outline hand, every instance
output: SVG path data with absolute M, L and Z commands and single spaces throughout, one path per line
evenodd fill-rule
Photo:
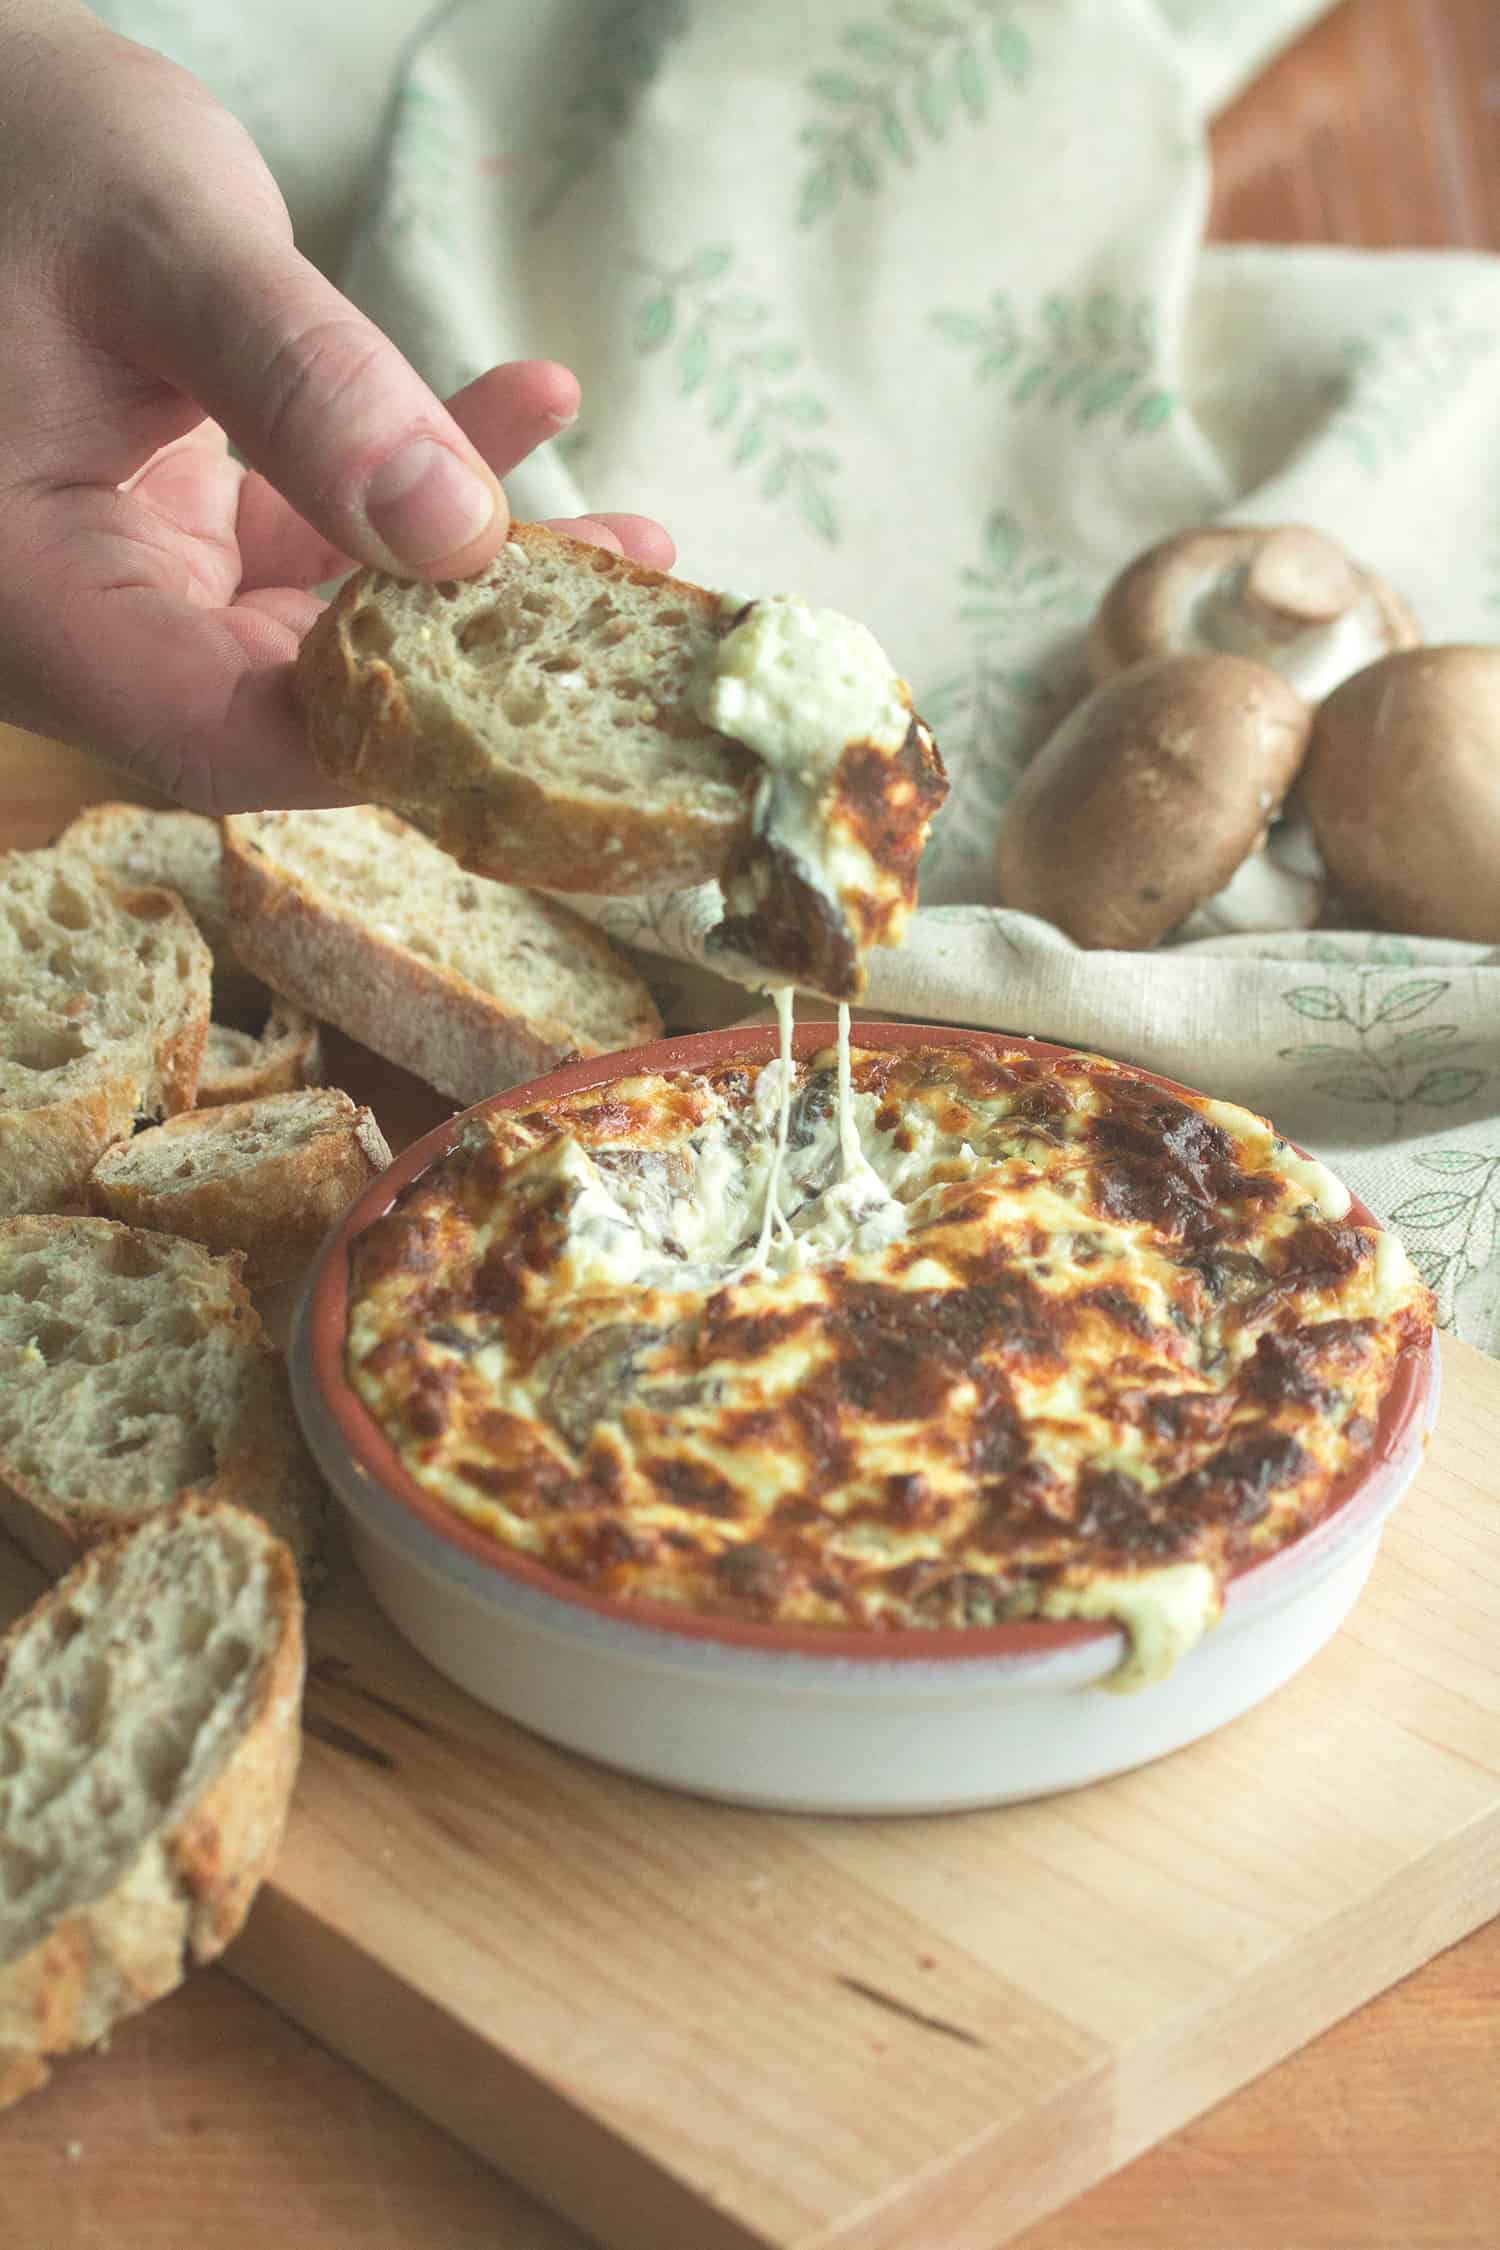
M 460 577 L 478 569 L 503 545 L 510 519 L 499 478 L 576 415 L 579 387 L 567 370 L 540 360 L 492 369 L 443 407 L 387 339 L 294 251 L 285 204 L 247 135 L 189 74 L 107 31 L 70 0 L 0 0 L 0 634 L 0 717 L 91 747 L 141 781 L 206 812 L 342 802 L 310 763 L 292 701 L 290 660 L 320 605 L 308 589 L 361 561 L 418 578 Z M 674 550 L 661 528 L 637 516 L 606 516 L 560 527 L 666 567 Z M 228 438 L 253 467 L 230 459 Z

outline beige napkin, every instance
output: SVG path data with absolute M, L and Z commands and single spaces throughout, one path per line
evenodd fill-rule
M 954 778 L 909 947 L 878 961 L 870 999 L 904 1015 L 1008 1027 L 1086 1044 L 1253 1105 L 1324 1156 L 1398 1229 L 1438 1289 L 1445 1320 L 1491 1350 L 1500 1342 L 1500 953 L 1360 931 L 1211 940 L 1135 956 L 1079 953 L 1047 925 L 991 905 L 993 841 L 1015 773 L 1078 688 L 1080 628 L 1102 585 L 1133 552 L 1177 527 L 1217 517 L 1320 524 L 1410 595 L 1432 640 L 1496 638 L 1500 625 L 1500 262 L 1480 256 L 1203 247 L 1208 114 L 1318 11 L 1304 0 L 564 0 L 521 7 L 462 0 L 431 12 L 401 61 L 343 279 L 436 383 L 447 389 L 497 358 L 547 353 L 578 369 L 586 405 L 576 432 L 512 480 L 519 513 L 641 507 L 673 527 L 686 573 L 740 590 L 789 589 L 867 620 L 933 720 Z M 372 111 L 333 99 L 336 64 L 362 89 L 393 64 L 416 11 L 391 1 L 309 18 L 276 0 L 253 11 L 115 0 L 113 19 L 176 50 L 247 111 L 294 193 L 311 197 L 320 154 L 345 177 L 371 142 Z M 677 1027 L 744 1007 L 694 970 L 715 901 L 693 893 L 595 907 L 606 928 L 657 953 Z M 316 220 L 330 242 L 340 229 L 326 196 Z

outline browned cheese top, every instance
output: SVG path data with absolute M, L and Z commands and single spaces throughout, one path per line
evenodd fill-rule
M 1398 1353 L 1428 1336 L 1433 1301 L 1394 1240 L 1348 1218 L 1347 1194 L 1247 1111 L 1172 1093 L 1097 1057 L 932 1047 L 853 1054 L 854 1116 L 884 1204 L 865 1225 L 853 1189 L 840 1201 L 832 1055 L 796 1067 L 774 1271 L 744 1271 L 759 1229 L 777 1066 L 750 1061 L 630 1081 L 482 1120 L 360 1240 L 353 1273 L 347 1371 L 417 1483 L 499 1541 L 592 1590 L 780 1624 L 906 1628 L 977 1626 L 1035 1614 L 1090 1614 L 1089 1589 L 1196 1564 L 1215 1613 L 1228 1575 L 1316 1524 L 1345 1475 L 1367 1461 Z

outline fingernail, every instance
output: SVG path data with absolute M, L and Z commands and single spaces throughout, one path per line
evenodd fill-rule
M 423 566 L 461 549 L 485 530 L 497 510 L 494 491 L 448 449 L 427 438 L 408 443 L 376 470 L 365 491 L 365 514 L 373 530 L 400 563 Z

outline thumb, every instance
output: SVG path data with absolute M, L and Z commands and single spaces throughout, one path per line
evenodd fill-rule
M 358 560 L 404 576 L 462 577 L 485 563 L 505 542 L 510 514 L 499 481 L 450 414 L 390 341 L 274 230 L 259 228 L 226 243 L 222 236 L 153 277 L 161 289 L 137 316 L 151 328 L 138 336 L 137 356 L 220 423 L 245 457 L 332 545 Z

